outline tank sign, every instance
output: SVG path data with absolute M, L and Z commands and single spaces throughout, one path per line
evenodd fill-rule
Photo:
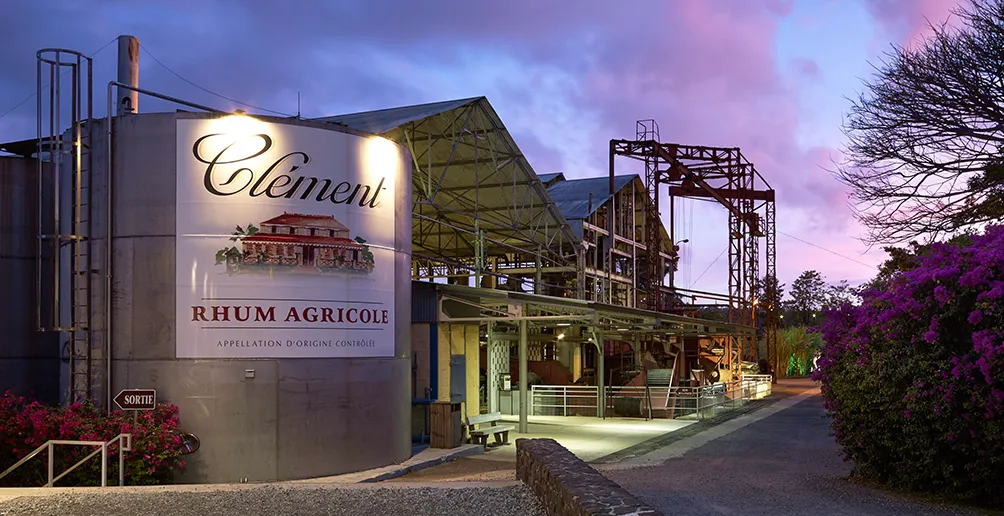
M 310 127 L 272 123 L 245 116 L 177 121 L 177 266 L 176 346 L 178 358 L 296 358 L 381 357 L 394 355 L 394 229 L 399 216 L 410 217 L 410 209 L 395 207 L 395 191 L 407 169 L 406 154 L 400 146 L 380 137 L 367 137 Z

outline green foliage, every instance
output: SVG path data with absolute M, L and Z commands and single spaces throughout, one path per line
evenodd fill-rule
M 226 247 L 217 251 L 215 257 L 215 264 L 218 265 L 226 263 L 231 260 L 239 261 L 243 258 L 243 254 L 239 248 L 235 246 Z M 246 230 L 238 225 L 229 240 L 232 242 L 239 242 L 246 238 L 254 235 L 259 232 L 259 228 L 249 223 Z
M 354 240 L 363 246 L 363 258 L 365 262 L 372 265 L 375 261 L 374 256 L 370 250 L 368 245 L 365 245 L 367 241 L 358 235 Z
M 800 376 L 808 374 L 813 359 L 823 347 L 823 342 L 820 335 L 809 331 L 806 325 L 782 328 L 778 333 L 777 347 L 780 366 L 780 370 L 776 372 L 777 377 L 792 376 Z

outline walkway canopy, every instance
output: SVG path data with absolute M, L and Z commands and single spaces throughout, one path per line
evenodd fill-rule
M 421 306 L 435 300 L 435 320 L 441 324 L 488 324 L 490 334 L 518 332 L 519 386 L 519 431 L 526 434 L 528 426 L 528 382 L 527 378 L 528 348 L 531 326 L 538 331 L 573 325 L 581 327 L 598 350 L 598 416 L 603 417 L 606 404 L 604 382 L 604 343 L 609 340 L 632 341 L 636 343 L 641 339 L 659 341 L 672 336 L 680 338 L 689 336 L 704 337 L 747 334 L 753 332 L 751 327 L 587 301 L 533 294 L 453 285 L 415 282 L 412 287 L 420 309 L 427 313 L 433 311 L 431 306 Z M 738 348 L 724 351 L 733 360 L 738 360 Z M 488 370 L 492 372 L 492 353 L 488 352 Z M 494 386 L 494 375 L 488 374 L 489 387 Z
M 533 294 L 452 285 L 436 284 L 435 288 L 439 293 L 440 323 L 475 323 L 527 321 L 530 325 L 551 326 L 560 323 L 575 323 L 590 326 L 594 331 L 603 333 L 614 339 L 619 334 L 626 336 L 640 333 L 657 335 L 693 336 L 702 337 L 740 334 L 753 332 L 751 327 L 722 321 L 707 320 L 595 302 Z M 470 307 L 466 309 L 456 309 L 461 306 Z M 475 309 L 478 315 L 470 315 Z

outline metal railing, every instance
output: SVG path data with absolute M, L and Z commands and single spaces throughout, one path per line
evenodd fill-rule
M 742 406 L 751 400 L 761 399 L 771 394 L 771 375 L 746 375 L 743 379 L 699 387 L 633 386 L 606 386 L 605 412 L 608 417 L 681 418 L 705 419 Z M 529 414 L 534 415 L 567 416 L 576 415 L 597 417 L 597 396 L 598 390 L 596 386 L 584 386 L 536 385 L 531 387 Z
M 751 395 L 751 399 L 761 399 L 768 396 L 772 393 L 772 383 L 773 379 L 772 375 L 760 374 L 758 375 L 744 375 L 743 379 L 747 381 L 753 382 L 754 387 L 754 391 Z
M 598 388 L 594 386 L 562 385 L 533 385 L 530 391 L 528 413 L 534 415 L 561 416 L 570 416 L 575 415 L 597 417 L 597 397 Z
M 132 434 L 120 434 L 108 441 L 49 440 L 24 457 L 12 466 L 0 474 L 1 479 L 43 451 L 48 451 L 47 482 L 44 487 L 53 487 L 54 483 L 67 475 L 91 458 L 100 453 L 101 457 L 101 487 L 107 487 L 107 462 L 108 449 L 110 445 L 117 442 L 120 448 L 118 456 L 119 464 L 119 486 L 124 486 L 124 452 L 132 450 Z M 56 445 L 94 446 L 98 448 L 58 475 L 54 477 L 55 460 L 54 451 Z

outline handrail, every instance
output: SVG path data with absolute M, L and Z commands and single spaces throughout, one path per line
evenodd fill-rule
M 124 452 L 132 450 L 132 434 L 120 434 L 108 441 L 51 440 L 39 446 L 12 466 L 0 474 L 1 479 L 46 449 L 48 454 L 47 482 L 44 487 L 53 487 L 54 483 L 67 475 L 100 452 L 102 458 L 101 471 L 102 471 L 101 486 L 107 488 L 107 454 L 109 445 L 117 442 L 120 448 L 119 459 L 119 486 L 124 486 Z M 95 450 L 54 478 L 54 445 L 97 446 L 101 448 Z
M 644 400 L 666 400 L 655 404 L 650 401 L 651 410 L 663 413 L 669 418 L 696 416 L 699 420 L 723 410 L 734 409 L 752 400 L 757 400 L 771 395 L 771 375 L 746 375 L 741 379 L 700 386 L 647 386 L 643 385 L 621 386 L 606 386 L 604 390 L 605 408 L 617 410 L 617 399 L 641 399 L 643 408 L 647 406 Z M 568 416 L 571 411 L 580 414 L 590 414 L 598 408 L 598 388 L 594 386 L 570 385 L 533 385 L 530 391 L 528 413 L 532 415 L 543 415 Z

